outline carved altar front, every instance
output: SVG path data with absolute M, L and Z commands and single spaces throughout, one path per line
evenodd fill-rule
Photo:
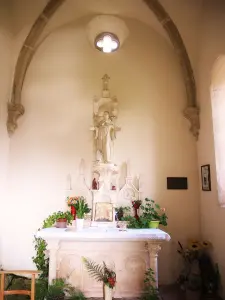
M 67 278 L 69 282 L 83 291 L 86 297 L 102 297 L 102 285 L 91 278 L 84 266 L 82 261 L 82 257 L 88 258 L 98 263 L 105 261 L 107 265 L 115 270 L 117 275 L 117 283 L 114 295 L 115 298 L 134 297 L 139 297 L 143 287 L 144 272 L 150 267 L 155 272 L 156 286 L 158 286 L 158 254 L 161 248 L 162 242 L 170 240 L 170 236 L 166 233 L 158 229 L 129 229 L 126 231 L 120 231 L 116 228 L 95 228 L 91 227 L 78 231 L 74 231 L 69 228 L 65 229 L 49 228 L 43 229 L 37 233 L 37 237 L 41 237 L 47 242 L 50 259 L 49 270 L 49 281 L 57 277 Z

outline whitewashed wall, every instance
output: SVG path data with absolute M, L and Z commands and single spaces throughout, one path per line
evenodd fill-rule
M 27 112 L 20 121 L 18 129 L 11 140 L 9 175 L 9 189 L 7 195 L 7 213 L 3 215 L 3 220 L 11 218 L 12 222 L 8 225 L 3 237 L 3 261 L 6 268 L 21 268 L 32 267 L 33 246 L 32 241 L 35 231 L 49 214 L 65 207 L 64 201 L 65 195 L 64 191 L 67 173 L 71 173 L 73 180 L 77 180 L 79 162 L 82 157 L 86 163 L 86 175 L 89 176 L 92 158 L 92 136 L 89 130 L 92 120 L 92 101 L 94 95 L 101 95 L 101 78 L 105 72 L 111 76 L 110 89 L 117 96 L 120 104 L 120 114 L 118 122 L 122 129 L 116 142 L 116 162 L 121 163 L 130 158 L 133 175 L 139 173 L 142 179 L 143 197 L 150 196 L 166 207 L 169 217 L 168 230 L 174 241 L 169 245 L 165 245 L 160 261 L 160 281 L 166 283 L 174 280 L 177 272 L 177 267 L 174 258 L 175 246 L 176 241 L 199 235 L 198 181 L 196 147 L 195 141 L 188 129 L 189 124 L 181 114 L 185 106 L 186 96 L 179 64 L 176 56 L 172 49 L 162 37 L 146 26 L 136 21 L 126 20 L 131 33 L 129 38 L 119 52 L 109 55 L 104 55 L 90 47 L 85 32 L 85 20 L 62 27 L 52 33 L 39 48 L 27 74 L 22 96 L 22 100 Z M 188 191 L 166 191 L 166 176 L 188 176 L 189 187 Z M 20 235 L 15 235 L 15 227 L 20 229 Z M 16 246 L 17 256 L 13 255 Z

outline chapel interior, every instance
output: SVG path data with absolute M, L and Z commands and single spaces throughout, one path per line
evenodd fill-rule
M 152 198 L 167 210 L 168 224 L 165 230 L 172 240 L 163 244 L 158 261 L 159 284 L 166 285 L 176 282 L 181 263 L 177 254 L 177 241 L 185 244 L 188 239 L 207 240 L 212 244 L 211 254 L 220 269 L 222 287 L 225 287 L 225 242 L 224 238 L 225 218 L 225 191 L 224 187 L 225 171 L 224 137 L 225 87 L 225 1 L 221 0 L 38 0 L 0 0 L 0 197 L 1 201 L 0 234 L 0 265 L 5 269 L 14 270 L 35 269 L 32 259 L 34 252 L 33 238 L 44 219 L 54 211 L 65 210 L 65 192 L 69 175 L 75 195 L 87 195 L 79 177 L 81 168 L 87 182 L 92 182 L 93 146 L 93 113 L 97 99 L 107 92 L 118 101 L 117 131 L 114 148 L 114 160 L 117 165 L 129 164 L 129 171 L 132 176 L 140 179 L 140 198 Z M 183 189 L 168 189 L 167 178 L 187 178 L 187 186 Z M 205 189 L 202 166 L 210 165 L 210 187 Z M 110 32 L 113 40 L 112 49 L 104 48 L 104 32 Z

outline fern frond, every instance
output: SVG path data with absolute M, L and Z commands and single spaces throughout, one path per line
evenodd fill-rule
M 98 281 L 104 281 L 104 267 L 100 265 L 99 265 L 92 261 L 85 258 L 86 259 L 83 259 L 85 265 L 87 270 L 92 277 Z

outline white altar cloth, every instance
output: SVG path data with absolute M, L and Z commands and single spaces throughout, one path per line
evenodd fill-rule
M 158 268 L 157 263 L 158 253 L 161 248 L 162 242 L 170 240 L 170 236 L 161 230 L 157 229 L 128 229 L 125 231 L 121 231 L 117 228 L 93 228 L 95 227 L 85 228 L 80 231 L 76 231 L 72 228 L 60 229 L 55 227 L 43 229 L 37 232 L 36 237 L 42 238 L 46 241 L 49 254 L 49 283 L 56 277 L 62 277 L 66 276 L 73 284 L 81 289 L 87 297 L 102 297 L 102 286 L 91 278 L 85 269 L 82 261 L 82 257 L 86 257 L 100 264 L 103 260 L 110 266 L 114 266 L 117 276 L 117 281 L 115 297 L 136 297 L 140 295 L 142 288 L 145 270 L 150 267 L 155 272 L 156 284 L 158 286 Z

